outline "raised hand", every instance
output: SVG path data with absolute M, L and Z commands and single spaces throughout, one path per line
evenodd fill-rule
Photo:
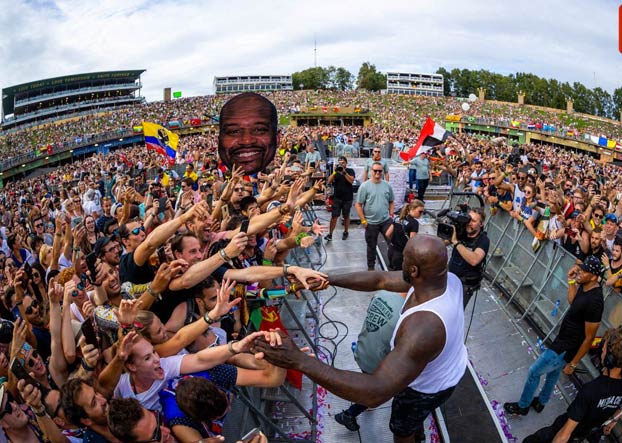
M 215 306 L 209 313 L 209 317 L 214 320 L 218 319 L 230 312 L 233 307 L 238 304 L 242 300 L 239 297 L 229 302 L 231 292 L 234 288 L 238 282 L 228 279 L 219 287 L 217 302 Z

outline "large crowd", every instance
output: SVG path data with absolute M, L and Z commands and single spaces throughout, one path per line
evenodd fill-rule
M 335 106 L 354 107 L 370 110 L 374 123 L 371 137 L 376 141 L 387 139 L 392 142 L 414 139 L 427 115 L 442 123 L 447 115 L 457 115 L 485 120 L 488 124 L 508 126 L 519 123 L 523 129 L 542 129 L 562 135 L 580 138 L 589 135 L 617 140 L 622 139 L 622 130 L 619 123 L 588 116 L 571 114 L 551 109 L 541 109 L 504 102 L 480 101 L 468 102 L 452 97 L 418 97 L 355 91 L 349 92 L 308 90 L 292 92 L 275 92 L 266 94 L 275 105 L 280 115 L 285 116 L 304 110 Z M 167 125 L 171 122 L 188 126 L 193 119 L 210 123 L 228 97 L 227 95 L 184 98 L 166 102 L 161 101 L 126 107 L 98 113 L 42 123 L 22 129 L 18 128 L 0 132 L 0 148 L 5 163 L 15 156 L 25 155 L 36 156 L 38 152 L 43 153 L 60 149 L 67 145 L 86 141 L 98 135 L 121 130 L 131 130 L 146 121 Z M 463 103 L 468 103 L 471 108 L 465 112 L 462 108 Z
M 217 156 L 218 135 L 205 134 L 181 138 L 174 168 L 159 154 L 139 146 L 75 161 L 33 179 L 7 183 L 0 195 L 0 315 L 0 374 L 5 383 L 0 386 L 0 441 L 85 442 L 216 441 L 235 395 L 235 386 L 277 387 L 284 381 L 286 371 L 250 353 L 258 339 L 277 346 L 283 337 L 274 331 L 252 332 L 251 300 L 261 301 L 262 287 L 293 293 L 325 283 L 325 274 L 284 263 L 290 249 L 308 247 L 328 232 L 326 226 L 302 223 L 304 206 L 325 199 L 325 175 L 330 184 L 352 182 L 346 156 L 329 171 L 313 148 L 326 144 L 357 147 L 350 155 L 361 155 L 362 144 L 373 149 L 363 177 L 378 184 L 389 173 L 387 159 L 381 159 L 379 146 L 389 142 L 400 148 L 412 146 L 426 117 L 457 113 L 462 103 L 454 99 L 383 96 L 370 93 L 305 92 L 272 96 L 281 115 L 317 104 L 369 107 L 375 117 L 372 127 L 283 127 L 275 161 L 255 178 L 226 167 Z M 583 261 L 594 255 L 601 261 L 603 283 L 622 290 L 622 177 L 617 166 L 601 163 L 591 157 L 545 145 L 514 146 L 498 140 L 458 134 L 432 153 L 424 163 L 412 164 L 417 173 L 410 186 L 426 186 L 430 176 L 442 171 L 453 176 L 457 186 L 483 195 L 492 215 L 505 210 L 529 230 L 538 242 L 554 241 Z M 2 136 L 2 149 L 18 149 L 135 125 L 145 120 L 163 123 L 217 114 L 223 98 L 209 97 L 151 104 Z M 374 226 L 391 241 L 391 229 L 422 216 L 424 201 L 410 203 L 385 227 L 385 219 L 376 222 L 361 201 L 360 212 L 369 234 Z M 514 118 L 519 108 L 475 103 L 474 112 Z M 401 267 L 405 244 L 394 242 L 395 268 Z M 387 200 L 386 214 L 393 216 L 403 203 Z M 331 240 L 342 206 L 333 211 L 328 241 Z M 368 255 L 368 267 L 373 271 L 375 258 Z M 263 434 L 251 441 L 266 442 Z M 425 200 L 425 187 L 418 196 Z

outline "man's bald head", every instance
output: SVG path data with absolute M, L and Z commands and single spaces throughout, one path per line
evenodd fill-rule
M 403 272 L 405 282 L 411 283 L 416 279 L 439 279 L 442 277 L 446 277 L 447 271 L 448 256 L 446 247 L 442 240 L 435 236 L 419 234 L 407 241 L 404 251 Z

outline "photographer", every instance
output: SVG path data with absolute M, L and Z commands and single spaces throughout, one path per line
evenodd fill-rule
M 465 228 L 465 238 L 458 239 L 455 227 L 454 228 L 451 242 L 454 247 L 452 253 L 449 263 L 449 271 L 457 275 L 463 283 L 463 306 L 466 307 L 471 297 L 480 287 L 481 281 L 483 277 L 483 267 L 490 243 L 486 233 L 482 231 L 485 220 L 485 216 L 484 211 L 480 208 L 473 208 L 468 211 L 470 219 Z
M 355 176 L 355 172 L 352 168 L 347 168 L 347 158 L 342 155 L 339 159 L 334 171 L 327 180 L 327 184 L 333 184 L 334 191 L 329 234 L 325 237 L 327 241 L 331 241 L 333 232 L 336 226 L 337 219 L 342 214 L 344 221 L 344 231 L 342 237 L 343 241 L 348 238 L 348 232 L 350 221 L 350 211 L 353 200 L 353 183 Z

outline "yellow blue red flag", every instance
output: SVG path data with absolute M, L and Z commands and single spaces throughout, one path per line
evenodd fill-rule
M 147 148 L 155 151 L 167 156 L 172 159 L 176 158 L 179 136 L 158 124 L 147 122 L 142 123 L 144 137 Z

